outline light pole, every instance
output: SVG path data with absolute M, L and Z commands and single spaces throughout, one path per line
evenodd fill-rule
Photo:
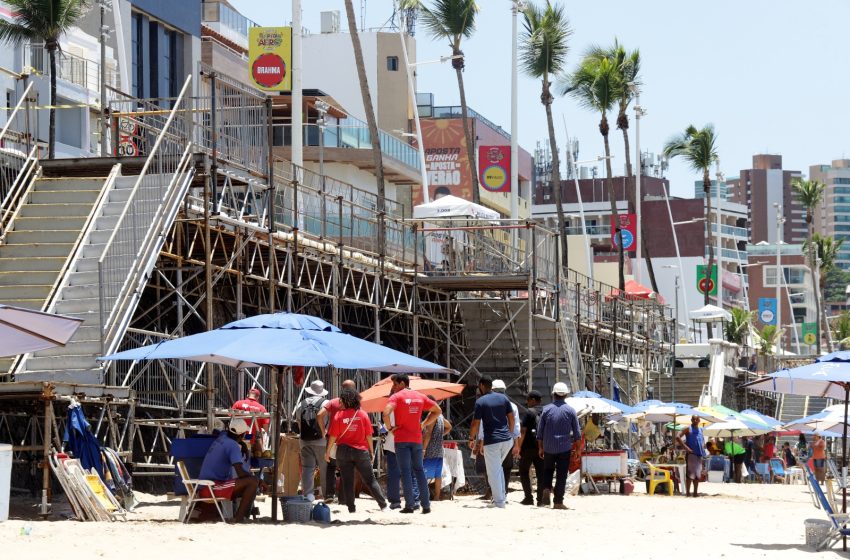
M 512 0 L 512 43 L 511 66 L 511 142 L 510 146 L 511 158 L 511 189 L 510 194 L 511 220 L 519 220 L 519 188 L 518 165 L 518 47 L 518 32 L 517 27 L 518 13 L 526 10 L 526 2 L 522 0 Z M 514 247 L 518 246 L 515 242 Z
M 723 270 L 722 265 L 723 261 L 721 232 L 722 226 L 721 216 L 722 212 L 720 190 L 721 192 L 721 183 L 725 179 L 719 168 L 719 160 L 717 161 L 716 186 L 716 237 L 717 255 L 716 259 L 717 263 L 717 285 L 717 298 L 718 306 L 722 311 L 723 307 Z M 709 270 L 709 275 L 712 273 Z
M 683 222 L 674 222 L 668 194 L 666 186 L 662 180 L 662 187 L 664 190 L 664 195 L 668 212 L 669 221 L 671 225 L 672 232 L 680 274 L 684 274 L 684 269 L 681 257 L 676 230 L 677 225 L 703 220 L 705 218 L 691 220 Z M 685 311 L 688 322 L 690 325 L 690 313 L 688 303 L 688 298 L 686 284 L 682 284 L 683 296 L 686 303 L 685 306 Z
M 303 165 L 303 129 L 302 106 L 303 102 L 302 81 L 302 19 L 301 0 L 292 0 L 292 94 L 291 123 L 292 127 L 291 136 L 291 151 L 292 163 L 296 166 L 292 173 L 296 178 L 300 178 L 300 169 Z
M 784 281 L 784 273 L 782 269 L 781 260 L 782 229 L 785 219 L 782 211 L 782 207 L 777 201 L 772 204 L 776 210 L 776 233 L 777 237 L 776 246 L 776 273 L 775 277 L 776 289 L 776 305 L 777 309 L 776 314 L 777 336 L 777 350 L 782 349 L 781 308 L 781 288 L 782 282 L 781 277 Z
M 638 232 L 636 242 L 636 260 L 638 264 L 635 269 L 635 277 L 637 282 L 640 283 L 640 264 L 642 261 L 642 255 L 641 251 L 642 239 L 641 215 L 642 203 L 641 192 L 642 158 L 640 148 L 640 119 L 647 114 L 640 104 L 640 90 L 638 86 L 634 81 L 627 84 L 629 89 L 635 96 L 635 130 L 636 144 L 635 149 L 637 158 L 635 172 L 635 180 L 636 190 L 635 197 L 636 217 Z
M 326 209 L 326 189 L 324 169 L 324 132 L 326 124 L 325 117 L 331 106 L 322 100 L 315 100 L 314 107 L 319 114 L 319 117 L 316 122 L 319 132 L 319 163 L 320 167 L 321 199 L 321 211 L 322 233 L 322 238 L 326 238 L 326 226 L 327 222 Z
M 107 136 L 109 126 L 107 114 L 106 77 L 106 45 L 108 34 L 108 29 L 106 25 L 106 0 L 99 0 L 100 16 L 100 104 L 101 111 L 100 118 L 100 154 L 102 158 L 108 155 Z
M 746 306 L 746 310 L 750 312 L 750 306 L 748 296 L 748 273 L 747 275 L 747 279 L 744 278 L 744 273 L 741 271 L 746 268 L 767 264 L 768 261 L 759 261 L 754 263 L 740 264 L 738 265 L 739 271 L 739 276 L 740 276 L 744 292 L 744 301 Z
M 612 159 L 615 157 L 613 156 L 599 156 L 594 160 L 574 161 L 574 182 L 577 194 L 577 198 L 579 205 L 579 212 L 581 221 L 581 225 L 586 246 L 586 250 L 588 271 L 588 276 L 590 280 L 591 288 L 593 287 L 594 278 L 593 269 L 593 259 L 592 250 L 588 235 L 582 197 L 578 177 L 578 170 L 580 164 L 594 163 L 608 159 Z

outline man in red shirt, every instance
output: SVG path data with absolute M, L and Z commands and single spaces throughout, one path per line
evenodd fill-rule
M 328 438 L 328 430 L 330 423 L 338 412 L 344 408 L 339 398 L 333 398 L 325 401 L 317 415 L 317 422 L 324 438 Z M 326 465 L 326 475 L 325 477 L 327 488 L 322 488 L 325 503 L 332 503 L 335 493 L 337 465 L 335 459 L 330 459 Z M 348 389 L 356 390 L 356 383 L 350 379 L 342 381 L 341 390 Z M 339 498 L 341 504 L 345 502 L 341 492 Z
M 258 388 L 254 387 L 248 391 L 246 398 L 235 402 L 231 408 L 244 413 L 253 414 L 267 414 L 267 409 L 257 400 L 260 398 L 261 392 Z M 270 422 L 269 418 L 264 417 L 260 418 L 250 417 L 252 418 L 245 418 L 246 422 L 250 425 L 251 441 L 253 451 L 262 451 L 261 444 L 261 434 L 265 432 Z
M 415 476 L 420 490 L 420 499 L 423 515 L 431 512 L 428 485 L 423 465 L 423 457 L 422 434 L 423 430 L 431 427 L 441 413 L 439 405 L 429 399 L 426 395 L 409 389 L 410 380 L 408 374 L 396 374 L 391 377 L 393 384 L 393 393 L 383 413 L 383 421 L 395 438 L 396 457 L 400 468 L 405 501 L 405 507 L 399 511 L 403 513 L 414 513 L 413 477 Z M 428 415 L 423 423 L 421 414 L 426 411 Z M 394 415 L 395 423 L 391 422 L 391 415 Z

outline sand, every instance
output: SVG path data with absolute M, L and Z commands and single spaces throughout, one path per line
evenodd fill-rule
M 516 482 L 506 510 L 492 509 L 476 497 L 458 496 L 452 501 L 434 502 L 431 515 L 378 512 L 377 504 L 369 498 L 358 499 L 355 515 L 338 505 L 332 505 L 334 525 L 269 524 L 266 520 L 232 527 L 218 523 L 183 525 L 176 521 L 179 502 L 141 493 L 139 506 L 126 523 L 85 523 L 55 518 L 48 521 L 14 518 L 0 525 L 0 549 L 3 558 L 47 559 L 108 558 L 159 560 L 208 558 L 400 558 L 404 560 L 423 558 L 471 558 L 492 557 L 659 559 L 675 558 L 786 559 L 809 557 L 814 551 L 805 545 L 804 519 L 825 519 L 824 514 L 813 506 L 805 485 L 702 484 L 700 498 L 645 496 L 640 485 L 632 496 L 602 495 L 567 497 L 568 512 L 520 505 L 522 495 Z M 838 544 L 832 551 L 821 553 L 816 557 L 847 557 Z M 261 503 L 262 514 L 269 515 L 270 502 Z

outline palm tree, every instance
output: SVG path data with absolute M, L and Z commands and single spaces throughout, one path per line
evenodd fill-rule
M 552 5 L 551 1 L 547 0 L 545 7 L 540 7 L 530 2 L 524 12 L 524 28 L 521 39 L 520 50 L 520 58 L 525 74 L 541 80 L 542 87 L 540 99 L 545 109 L 547 120 L 550 149 L 552 156 L 552 189 L 554 193 L 562 248 L 562 264 L 567 262 L 568 247 L 565 226 L 565 220 L 561 192 L 559 158 L 551 106 L 554 99 L 551 91 L 552 79 L 561 76 L 564 71 L 568 52 L 568 40 L 572 33 L 562 5 Z
M 814 233 L 811 237 L 804 245 L 804 250 L 811 251 L 814 245 L 816 257 L 820 262 L 819 273 L 819 292 L 825 295 L 826 285 L 826 278 L 830 271 L 835 268 L 838 257 L 838 254 L 843 243 L 843 239 L 839 239 Z M 818 321 L 825 328 L 829 327 L 826 317 L 825 305 L 822 304 Z M 829 351 L 835 350 L 830 342 Z
M 839 341 L 839 350 L 846 350 L 850 344 L 850 312 L 845 310 L 841 312 L 839 316 L 832 321 L 832 330 L 835 334 L 835 338 Z
M 461 47 L 462 39 L 470 37 L 475 30 L 475 18 L 479 9 L 476 0 L 433 0 L 431 7 L 426 6 L 421 0 L 403 0 L 402 8 L 418 8 L 420 21 L 431 36 L 439 40 L 447 40 L 452 51 L 452 66 L 455 70 L 458 84 L 467 155 L 470 165 L 475 169 L 476 156 L 475 151 L 475 140 L 469 122 L 463 75 L 465 61 Z M 475 170 L 472 175 L 472 185 L 473 201 L 478 203 L 480 199 L 478 174 Z
M 772 355 L 778 340 L 780 340 L 780 333 L 783 332 L 774 325 L 767 325 L 762 330 L 757 332 L 759 347 L 759 353 L 763 356 L 767 356 Z
M 576 98 L 582 106 L 600 113 L 599 131 L 603 137 L 607 178 L 607 189 L 611 212 L 611 217 L 615 230 L 615 239 L 621 239 L 618 214 L 612 178 L 613 177 L 610 154 L 608 112 L 614 109 L 617 102 L 620 85 L 620 77 L 616 62 L 611 56 L 601 56 L 599 47 L 592 47 L 588 52 L 575 72 L 570 75 L 562 84 L 562 92 Z M 619 290 L 625 290 L 624 251 L 622 242 L 618 242 L 619 264 Z
M 805 180 L 801 178 L 795 178 L 792 182 L 792 189 L 798 201 L 806 210 L 806 221 L 809 232 L 809 239 L 813 239 L 814 231 L 813 219 L 816 208 L 820 206 L 823 201 L 826 185 L 816 180 Z M 816 324 L 816 335 L 817 341 L 816 354 L 820 355 L 821 343 L 820 321 L 822 300 L 823 296 L 821 292 L 821 296 L 815 298 L 817 319 Z M 809 243 L 808 249 L 810 270 L 814 271 L 816 267 L 815 247 L 813 243 Z
M 725 324 L 725 339 L 729 342 L 743 346 L 749 333 L 751 323 L 754 313 L 750 312 L 738 307 L 730 308 L 731 320 Z
M 55 107 L 57 103 L 57 78 L 56 55 L 60 48 L 60 39 L 76 22 L 89 6 L 89 0 L 5 0 L 12 12 L 12 22 L 0 19 L 0 41 L 20 45 L 27 43 L 43 43 L 49 55 L 50 75 L 50 96 L 48 157 L 52 160 L 55 156 L 56 122 Z
M 352 0 L 345 0 L 346 12 L 355 60 L 362 100 L 364 107 L 371 143 L 373 160 L 376 171 L 377 199 L 379 216 L 383 216 L 385 209 L 385 189 L 384 172 L 379 133 L 365 68 L 362 49 Z M 383 228 L 381 223 L 379 234 L 383 240 Z
M 669 140 L 665 146 L 664 151 L 665 155 L 671 158 L 676 157 L 682 157 L 694 170 L 703 172 L 703 189 L 705 201 L 705 216 L 706 240 L 708 247 L 708 260 L 705 272 L 705 284 L 704 303 L 709 304 L 709 293 L 708 286 L 714 264 L 714 248 L 712 240 L 710 219 L 711 209 L 711 181 L 709 172 L 710 168 L 718 159 L 716 143 L 717 138 L 713 126 L 709 124 L 699 129 L 690 124 L 684 133 Z M 718 270 L 718 290 L 722 289 L 722 273 Z M 707 323 L 708 337 L 712 336 L 712 328 L 711 323 Z

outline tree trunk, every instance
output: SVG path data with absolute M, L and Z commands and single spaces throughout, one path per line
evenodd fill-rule
M 603 135 L 607 178 L 607 189 L 611 211 L 611 217 L 615 240 L 620 232 L 618 212 L 613 184 L 611 159 L 610 158 L 610 146 L 608 134 L 608 127 L 607 116 L 603 113 L 599 128 Z M 619 290 L 624 293 L 625 287 L 625 274 L 624 270 L 625 262 L 625 254 L 621 236 L 617 245 L 618 254 L 619 284 Z
M 57 103 L 57 86 L 56 45 L 54 44 L 48 47 L 50 70 L 50 103 L 51 107 L 49 111 L 49 128 L 48 159 L 53 160 L 55 157 L 56 129 L 56 111 L 55 107 Z
M 633 171 L 630 152 L 630 145 L 628 133 L 629 126 L 628 117 L 626 114 L 626 108 L 622 107 L 617 121 L 617 125 L 622 131 L 624 142 L 626 169 L 626 175 L 630 177 L 633 175 Z M 639 170 L 640 173 L 640 162 L 638 162 Z
M 809 231 L 809 244 L 808 248 L 809 266 L 813 284 L 820 281 L 815 278 L 816 265 L 816 248 L 813 239 L 814 230 L 813 223 L 813 208 L 807 208 L 806 219 L 807 227 Z M 821 335 L 822 337 L 822 331 L 821 319 L 823 300 L 823 292 L 821 291 L 815 294 L 816 312 L 816 342 L 815 355 L 820 356 L 822 345 Z
M 466 148 L 471 174 L 472 201 L 475 203 L 480 203 L 480 196 L 477 161 L 476 156 L 476 143 L 468 119 L 468 112 L 463 77 L 463 65 L 456 65 L 455 68 L 458 84 L 461 107 L 461 112 L 466 144 Z M 454 49 L 453 55 L 463 54 L 458 49 Z M 454 59 L 462 61 L 464 59 Z
M 383 214 L 385 210 L 385 190 L 384 173 L 380 140 L 375 114 L 366 73 L 362 50 L 352 0 L 345 0 L 349 31 L 351 37 L 362 100 L 364 107 L 371 142 L 373 159 L 376 170 L 376 174 L 378 213 Z
M 561 240 L 561 265 L 564 272 L 565 280 L 568 269 L 568 241 L 566 233 L 565 220 L 561 193 L 559 161 L 559 156 L 551 107 L 553 99 L 550 90 L 550 86 L 547 75 L 543 80 L 541 99 L 544 105 L 546 113 L 550 146 L 550 150 L 552 154 L 552 168 L 551 172 L 552 188 L 555 199 L 558 223 L 559 236 Z M 588 271 L 588 275 L 592 277 L 592 271 Z M 591 251 L 590 246 L 586 250 Z
M 713 239 L 711 233 L 711 223 L 710 216 L 712 209 L 710 192 L 711 182 L 708 168 L 703 170 L 703 187 L 706 204 L 705 217 L 706 239 L 708 247 L 708 259 L 704 277 L 705 283 L 704 304 L 708 306 L 710 299 L 708 288 L 714 263 L 714 254 Z M 713 335 L 713 328 L 711 322 L 706 323 L 707 329 L 707 333 L 709 340 Z M 717 290 L 722 289 L 722 276 L 721 271 L 718 271 Z

